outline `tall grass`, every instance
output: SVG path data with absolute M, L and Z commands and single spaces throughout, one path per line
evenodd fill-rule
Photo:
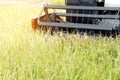
M 120 39 L 118 38 L 115 39 L 111 38 L 103 38 L 101 37 L 97 38 L 93 38 L 86 36 L 84 36 L 81 38 L 75 35 L 69 35 L 65 37 L 57 35 L 49 36 L 41 35 L 43 34 L 38 32 L 40 31 L 34 32 L 32 30 L 30 21 L 33 16 L 35 16 L 39 15 L 39 12 L 40 8 L 38 7 L 32 7 L 12 6 L 0 6 L 0 80 L 119 80 L 120 78 Z

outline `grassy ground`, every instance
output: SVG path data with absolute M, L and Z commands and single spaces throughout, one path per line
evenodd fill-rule
M 58 36 L 59 35 L 49 36 L 45 36 L 39 33 L 39 31 L 38 30 L 35 34 L 32 30 L 30 21 L 33 16 L 35 16 L 39 15 L 40 9 L 39 7 L 35 7 L 9 6 L 0 6 L 0 80 L 119 80 L 120 78 L 120 38 L 112 39 L 114 38 L 104 38 L 100 37 L 96 39 L 85 36 L 82 38 L 80 38 L 74 35 L 70 35 L 66 37 Z

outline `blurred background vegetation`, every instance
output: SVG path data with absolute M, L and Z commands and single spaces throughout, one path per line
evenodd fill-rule
M 2 3 L 6 3 L 4 2 L 9 3 L 13 3 L 11 2 L 16 3 L 14 2 L 19 3 L 23 3 L 21 2 L 26 3 L 33 5 L 31 4 L 38 4 L 45 3 L 45 2 L 49 4 L 60 5 L 64 5 L 65 4 L 65 0 L 0 0 L 0 5 Z

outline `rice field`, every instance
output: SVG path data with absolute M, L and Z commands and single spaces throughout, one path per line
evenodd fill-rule
M 76 35 L 68 35 L 64 37 L 64 36 L 57 35 L 49 36 L 44 35 L 38 31 L 34 32 L 31 27 L 31 18 L 32 18 L 39 15 L 41 8 L 39 7 L 14 6 L 9 5 L 0 5 L 0 80 L 120 80 L 120 39 L 119 37 L 115 39 L 113 38 L 101 37 L 95 38 L 87 36 L 84 36 L 81 38 Z

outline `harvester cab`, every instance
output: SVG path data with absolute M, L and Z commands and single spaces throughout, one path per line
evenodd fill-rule
M 32 27 L 35 31 L 36 29 L 45 30 L 57 31 L 62 30 L 64 31 L 69 30 L 67 31 L 75 30 L 77 29 L 78 31 L 83 30 L 89 30 L 106 31 L 115 31 L 120 32 L 120 0 L 66 0 L 65 2 L 65 6 L 59 5 L 50 5 L 46 4 L 43 6 L 44 12 L 45 14 L 41 16 L 37 17 L 39 18 L 32 19 Z M 50 12 L 48 11 L 52 9 L 53 9 L 53 12 Z M 65 10 L 66 11 L 61 11 L 61 10 Z

